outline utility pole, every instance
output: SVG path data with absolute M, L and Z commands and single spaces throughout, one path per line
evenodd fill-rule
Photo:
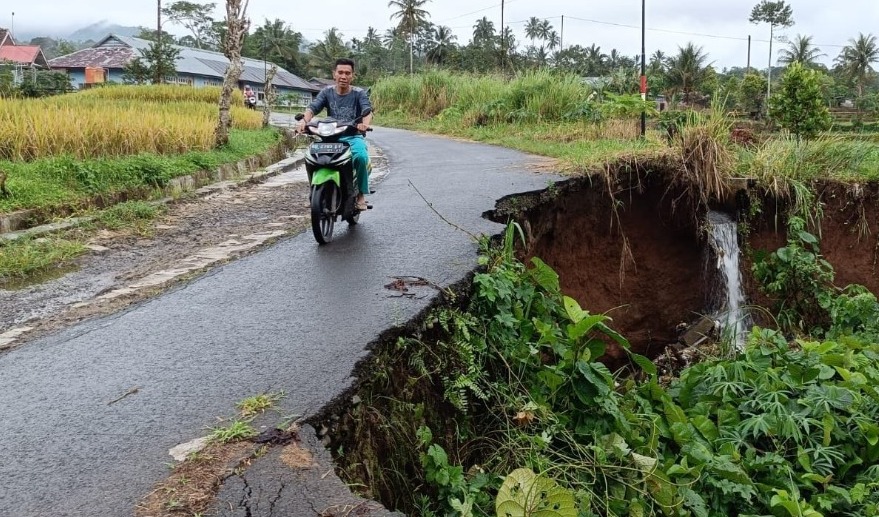
M 14 41 L 15 38 L 14 33 L 14 19 L 15 13 L 13 12 L 10 14 L 12 15 L 11 18 L 10 35 L 13 41 Z
M 154 82 L 158 85 L 163 83 L 161 60 L 162 62 L 162 34 L 161 27 L 162 23 L 161 18 L 161 0 L 157 0 L 157 30 L 156 53 L 154 67 L 155 67 L 154 76 Z
M 564 15 L 561 15 L 561 29 L 560 42 L 560 46 L 559 50 L 561 51 L 564 50 Z
M 646 58 L 646 0 L 642 0 L 642 30 L 641 69 L 640 88 L 642 101 L 646 103 L 647 95 Z M 642 140 L 646 135 L 646 111 L 642 109 L 640 133 Z
M 767 72 L 767 93 L 766 106 L 769 107 L 769 100 L 771 96 L 771 89 L 772 67 L 772 46 L 774 35 L 774 25 L 770 23 L 770 30 L 769 53 L 769 64 Z
M 751 60 L 751 35 L 749 35 L 748 38 L 748 47 L 747 60 L 747 64 L 746 73 L 750 73 L 750 68 L 751 68 L 750 64 Z
M 505 25 L 505 0 L 501 0 L 501 54 L 502 52 L 501 60 L 502 70 L 506 71 L 506 47 L 505 42 L 506 38 Z

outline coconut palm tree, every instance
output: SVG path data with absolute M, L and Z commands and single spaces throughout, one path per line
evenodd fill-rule
M 873 64 L 879 62 L 879 47 L 876 36 L 871 34 L 865 35 L 862 32 L 857 39 L 851 39 L 846 47 L 844 47 L 836 61 L 843 73 L 856 82 L 859 98 L 863 97 L 864 88 L 870 75 L 875 72 Z
M 389 0 L 388 7 L 398 9 L 390 17 L 391 20 L 398 20 L 398 33 L 408 38 L 410 49 L 410 74 L 414 72 L 414 48 L 413 39 L 419 27 L 425 23 L 430 16 L 429 12 L 422 7 L 431 0 Z
M 678 54 L 668 59 L 667 78 L 669 86 L 674 96 L 679 91 L 683 92 L 683 101 L 689 104 L 691 92 L 699 87 L 706 77 L 708 72 L 707 57 L 702 48 L 690 42 L 684 47 L 679 47 Z
M 668 58 L 666 54 L 662 50 L 657 50 L 651 55 L 649 65 L 649 70 L 651 74 L 656 74 L 660 73 L 664 71 L 667 64 Z
M 455 47 L 456 36 L 452 33 L 452 29 L 446 26 L 437 26 L 432 31 L 430 46 L 426 56 L 429 62 L 441 65 L 445 63 L 451 52 Z
M 296 74 L 305 73 L 300 52 L 300 47 L 302 43 L 302 34 L 293 30 L 280 18 L 270 22 L 267 18 L 263 25 L 256 28 L 252 35 L 248 37 L 243 52 L 249 57 L 268 60 Z
M 488 44 L 493 43 L 495 36 L 495 30 L 494 23 L 484 16 L 483 18 L 479 19 L 474 26 L 473 39 L 473 43 L 478 46 L 485 46 Z
M 547 36 L 546 40 L 547 46 L 551 51 L 559 47 L 561 42 L 559 34 L 555 30 L 551 30 Z
M 527 37 L 531 40 L 532 44 L 538 39 L 541 39 L 542 32 L 541 31 L 541 20 L 536 17 L 532 17 L 526 22 L 525 29 L 525 33 Z
M 333 69 L 336 60 L 344 57 L 348 57 L 350 49 L 345 45 L 342 34 L 338 32 L 337 28 L 333 27 L 325 33 L 324 39 L 317 42 L 310 50 L 310 63 L 315 75 L 321 75 Z
M 793 40 L 789 42 L 787 48 L 780 50 L 779 55 L 779 61 L 787 65 L 797 62 L 801 63 L 806 68 L 816 68 L 818 58 L 827 55 L 820 51 L 820 49 L 813 44 L 811 36 L 797 35 Z
M 607 59 L 607 56 L 601 52 L 600 46 L 593 44 L 591 46 L 585 49 L 586 59 L 587 74 L 591 76 L 596 76 L 603 75 Z

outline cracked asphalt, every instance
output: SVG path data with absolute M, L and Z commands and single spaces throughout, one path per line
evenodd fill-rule
M 309 232 L 282 240 L 263 251 L 218 268 L 171 291 L 115 315 L 89 321 L 23 345 L 0 356 L 0 516 L 131 516 L 135 505 L 168 473 L 168 449 L 203 435 L 222 418 L 234 415 L 236 401 L 263 392 L 284 392 L 279 416 L 312 415 L 351 385 L 353 368 L 380 333 L 413 317 L 433 300 L 437 292 L 426 286 L 423 298 L 394 298 L 384 287 L 395 276 L 419 276 L 443 286 L 462 280 L 476 265 L 476 245 L 469 236 L 441 220 L 416 192 L 413 184 L 444 217 L 473 233 L 496 233 L 503 228 L 480 217 L 505 195 L 545 188 L 549 177 L 528 171 L 532 157 L 509 150 L 379 127 L 369 138 L 385 151 L 391 171 L 371 200 L 376 209 L 361 215 L 361 224 L 351 229 L 339 225 L 334 243 L 319 247 Z

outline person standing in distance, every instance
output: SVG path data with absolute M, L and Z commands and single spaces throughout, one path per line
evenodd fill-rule
M 299 122 L 298 131 L 302 132 L 315 115 L 326 109 L 329 116 L 341 121 L 349 122 L 361 119 L 356 128 L 363 134 L 369 129 L 373 117 L 371 104 L 366 91 L 352 85 L 355 75 L 355 63 L 352 59 L 342 58 L 336 61 L 333 72 L 334 86 L 328 86 L 321 91 L 305 111 L 303 119 Z M 362 135 L 344 137 L 340 139 L 350 145 L 355 176 L 355 182 L 359 191 L 356 203 L 358 210 L 364 210 L 368 208 L 365 195 L 369 190 L 368 151 L 365 139 Z

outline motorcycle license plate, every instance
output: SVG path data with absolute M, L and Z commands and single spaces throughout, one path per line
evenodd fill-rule
M 339 153 L 343 152 L 346 146 L 342 143 L 314 143 L 312 148 L 315 152 L 320 153 Z

